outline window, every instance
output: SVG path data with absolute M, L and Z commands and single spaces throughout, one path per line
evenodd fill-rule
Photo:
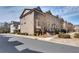
M 26 22 L 23 23 L 26 24 Z

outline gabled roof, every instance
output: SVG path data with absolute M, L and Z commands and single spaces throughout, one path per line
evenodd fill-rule
M 38 6 L 39 7 L 35 8 L 37 10 L 41 12 L 42 12 L 41 8 Z
M 45 13 L 47 13 L 51 15 L 52 15 L 51 11 L 50 10 Z
M 24 9 L 24 10 L 21 15 L 20 17 L 23 15 L 26 10 L 33 10 L 31 9 Z
M 24 11 L 22 12 L 22 14 L 21 14 L 20 18 L 22 18 L 25 17 L 27 15 L 33 12 L 37 12 L 45 16 L 45 14 L 49 14 L 49 15 L 52 15 L 53 17 L 55 17 L 55 18 L 61 18 L 59 16 L 52 15 L 51 11 L 50 10 L 45 13 L 43 12 L 42 11 L 40 7 L 34 8 L 33 9 L 24 9 Z M 29 12 L 25 13 L 26 10 L 29 10 Z M 63 21 L 64 22 L 64 20 L 62 18 L 61 21 Z M 25 13 L 25 14 L 24 13 Z
M 42 11 L 40 7 L 34 8 L 33 9 L 24 9 L 24 10 L 21 15 L 20 18 L 21 18 L 33 12 L 34 11 L 42 13 Z M 29 12 L 25 13 L 26 10 L 30 10 Z M 25 13 L 25 14 L 24 14 Z

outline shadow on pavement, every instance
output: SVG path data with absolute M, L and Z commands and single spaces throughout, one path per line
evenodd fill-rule
M 8 42 L 9 39 L 13 37 L 8 37 L 1 35 L 0 36 L 0 53 L 40 53 L 42 52 L 35 51 L 28 49 L 26 49 L 22 51 L 21 52 L 17 50 L 14 46 L 20 45 L 24 43 L 22 43 L 17 41 L 12 42 Z
M 35 51 L 28 48 L 20 52 L 25 53 L 42 53 L 44 52 Z
M 10 42 L 11 44 L 15 46 L 23 44 L 23 43 L 16 41 L 12 41 L 14 42 Z
M 15 48 L 10 42 L 8 42 L 9 39 L 13 37 L 8 37 L 1 35 L 0 36 L 0 53 L 16 53 L 20 52 L 16 49 Z

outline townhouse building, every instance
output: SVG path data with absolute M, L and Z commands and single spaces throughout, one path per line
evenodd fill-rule
M 68 32 L 73 32 L 74 30 L 74 25 L 72 23 L 65 21 L 64 21 L 63 25 L 63 29 L 64 29 Z
M 40 7 L 36 7 L 38 8 L 28 9 L 24 9 L 24 10 L 21 15 L 20 18 L 20 26 L 21 28 L 20 29 L 21 33 L 25 33 L 32 34 L 36 33 L 40 31 L 41 33 L 42 34 L 46 32 L 47 31 L 52 31 L 56 29 L 60 29 L 64 26 L 63 25 L 64 20 L 63 19 L 53 15 L 52 14 L 50 11 L 44 12 L 42 11 Z
M 20 22 L 12 21 L 11 20 L 10 29 L 10 33 L 17 33 L 19 31 L 20 33 Z
M 75 32 L 79 32 L 79 25 L 74 25 L 75 27 L 74 26 Z

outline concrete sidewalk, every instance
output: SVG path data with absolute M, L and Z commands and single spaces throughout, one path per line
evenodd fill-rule
M 48 37 L 44 38 L 44 37 L 32 36 L 24 35 L 12 34 L 6 33 L 8 34 L 0 34 L 1 35 L 3 35 L 7 36 L 5 35 L 10 36 L 14 36 L 26 38 L 29 38 L 37 40 L 41 40 L 48 41 L 52 39 L 54 37 Z

